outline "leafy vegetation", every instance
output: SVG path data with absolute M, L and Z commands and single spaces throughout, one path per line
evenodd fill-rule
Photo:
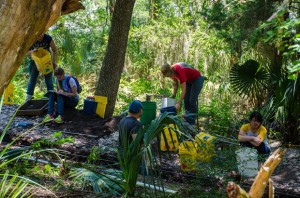
M 279 139 L 287 143 L 299 143 L 300 117 L 300 80 L 299 76 L 300 64 L 299 3 L 292 1 L 287 9 L 282 9 L 270 18 L 280 6 L 278 1 L 260 1 L 256 0 L 246 1 L 235 0 L 231 1 L 209 1 L 205 0 L 187 1 L 166 1 L 137 1 L 132 19 L 125 60 L 125 65 L 119 87 L 115 115 L 119 115 L 126 110 L 129 102 L 133 99 L 145 100 L 145 94 L 151 94 L 153 100 L 159 104 L 161 96 L 171 96 L 171 81 L 162 78 L 158 67 L 166 62 L 172 63 L 184 61 L 193 65 L 208 77 L 199 98 L 199 129 L 227 141 L 229 148 L 222 149 L 211 162 L 197 164 L 196 177 L 187 183 L 191 184 L 172 197 L 192 196 L 196 195 L 225 197 L 225 193 L 216 188 L 207 188 L 207 176 L 221 177 L 224 184 L 229 178 L 225 175 L 233 169 L 235 162 L 232 155 L 238 130 L 243 121 L 253 109 L 260 109 L 263 113 L 265 122 L 271 138 Z M 158 166 L 151 144 L 166 124 L 166 120 L 174 122 L 180 126 L 176 132 L 181 140 L 193 139 L 194 130 L 182 124 L 180 116 L 183 112 L 178 112 L 178 116 L 173 118 L 162 115 L 138 136 L 137 141 L 125 149 L 124 158 L 119 160 L 123 172 L 108 170 L 95 164 L 100 161 L 101 150 L 94 146 L 85 164 L 80 169 L 69 166 L 56 147 L 68 142 L 73 142 L 72 138 L 64 139 L 59 132 L 49 139 L 43 139 L 34 143 L 29 147 L 11 149 L 12 142 L 0 152 L 1 186 L 7 190 L 0 190 L 4 198 L 10 192 L 12 197 L 17 197 L 21 192 L 25 196 L 31 194 L 31 185 L 40 185 L 20 175 L 28 175 L 42 178 L 46 176 L 63 176 L 59 182 L 65 181 L 65 177 L 73 179 L 71 187 L 92 190 L 104 196 L 133 195 L 141 190 L 147 194 L 148 190 L 136 186 L 138 178 L 138 170 L 145 155 L 154 160 L 150 167 Z M 49 30 L 59 50 L 59 65 L 65 68 L 66 72 L 77 76 L 83 88 L 79 108 L 83 108 L 83 99 L 94 94 L 107 43 L 110 25 L 112 5 L 108 5 L 103 1 L 91 1 L 84 1 L 86 9 L 63 17 Z M 23 63 L 12 80 L 15 86 L 14 95 L 14 103 L 19 104 L 24 103 L 29 75 L 27 69 L 28 58 L 25 58 Z M 34 98 L 43 98 L 46 90 L 43 78 L 39 77 Z M 28 158 L 35 155 L 45 157 L 51 162 L 43 166 L 34 164 Z M 164 187 L 163 179 L 152 170 L 152 176 L 157 187 Z M 9 123 L 1 134 L 0 143 L 8 129 Z M 55 159 L 61 162 L 60 168 L 52 163 Z M 202 185 L 206 190 L 195 188 Z M 187 132 L 179 136 L 180 131 Z M 226 166 L 220 166 L 226 160 Z

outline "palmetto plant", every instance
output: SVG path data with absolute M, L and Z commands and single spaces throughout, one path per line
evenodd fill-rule
M 278 70 L 270 75 L 268 75 L 267 71 L 260 69 L 259 64 L 255 61 L 249 59 L 246 63 L 240 66 L 236 65 L 232 68 L 230 75 L 231 83 L 234 89 L 240 94 L 245 95 L 256 100 L 256 104 L 260 106 L 257 102 L 261 102 L 265 101 L 263 112 L 265 120 L 275 120 L 280 126 L 280 131 L 285 131 L 283 134 L 285 141 L 292 142 L 297 142 L 297 137 L 299 129 L 296 128 L 299 126 L 299 120 L 300 112 L 299 114 L 300 102 L 299 104 L 300 96 L 299 90 L 300 82 L 299 77 L 295 80 L 288 77 L 288 73 L 284 69 Z M 268 96 L 264 93 L 268 90 Z
M 23 197 L 31 197 L 33 193 L 32 190 L 32 185 L 29 189 L 28 186 L 29 182 L 27 181 L 28 179 L 20 177 L 17 175 L 9 175 L 9 171 L 7 171 L 3 174 L 0 174 L 0 178 L 1 176 L 2 178 L 0 182 L 0 198 L 4 198 L 8 197 L 12 198 Z
M 55 196 L 52 192 L 38 183 L 30 179 L 23 176 L 20 176 L 16 173 L 10 175 L 8 170 L 2 174 L 0 172 L 0 197 L 30 197 L 35 193 L 31 190 L 35 187 L 40 187 L 50 192 Z M 18 148 L 11 149 L 11 147 L 16 141 L 29 132 L 44 123 L 40 123 L 21 134 L 12 141 L 7 145 L 0 151 L 0 171 L 8 167 L 12 168 L 15 163 L 22 163 L 22 160 L 26 160 L 32 156 L 38 153 L 42 154 L 46 153 L 50 153 L 55 155 L 59 157 L 57 149 L 39 149 L 37 150 L 29 146 Z M 9 121 L 7 125 L 3 131 L 0 138 L 0 143 L 2 143 L 4 136 L 8 130 L 15 116 L 18 109 L 17 109 L 14 114 Z M 1 109 L 2 103 L 0 107 Z
M 98 167 L 101 171 L 90 170 L 86 168 L 72 169 L 70 178 L 84 189 L 91 187 L 96 192 L 101 194 L 101 196 L 119 196 L 123 194 L 134 197 L 137 184 L 138 176 L 143 171 L 142 175 L 144 176 L 148 175 L 151 179 L 152 185 L 156 194 L 156 197 L 159 197 L 158 191 L 164 191 L 163 183 L 159 176 L 159 172 L 155 155 L 152 150 L 152 142 L 159 136 L 162 131 L 164 133 L 163 128 L 172 124 L 176 124 L 181 131 L 185 131 L 185 133 L 181 133 L 178 129 L 171 128 L 176 132 L 178 139 L 193 139 L 189 132 L 193 131 L 188 124 L 183 122 L 179 117 L 170 115 L 166 112 L 151 122 L 149 126 L 140 130 L 137 135 L 134 141 L 132 141 L 129 145 L 127 141 L 127 136 L 125 135 L 121 137 L 122 142 L 126 142 L 126 144 L 123 143 L 122 156 L 118 152 L 121 171 Z M 149 187 L 148 184 L 144 183 L 145 188 Z M 165 134 L 163 138 L 167 138 Z
M 82 190 L 83 190 L 91 186 L 94 192 L 99 193 L 104 197 L 110 197 L 114 195 L 119 196 L 121 195 L 123 191 L 121 187 L 121 183 L 123 182 L 121 178 L 120 171 L 118 171 L 110 169 L 101 169 L 101 172 L 94 171 L 84 168 L 79 168 L 75 169 L 72 169 L 70 176 L 71 177 L 72 181 L 81 186 Z
M 0 174 L 0 198 L 9 197 L 13 198 L 16 197 L 31 197 L 34 193 L 33 188 L 38 187 L 42 188 L 48 191 L 50 191 L 38 183 L 30 179 L 23 176 L 20 176 L 16 173 L 10 175 L 8 170 L 4 173 Z M 50 151 L 46 149 L 35 151 L 29 147 L 18 148 L 9 150 L 10 145 L 9 143 L 0 153 L 0 171 L 8 167 L 13 167 L 15 163 L 22 163 L 22 160 L 25 160 L 36 153 L 42 153 Z
M 152 146 L 151 144 L 161 133 L 165 133 L 163 129 L 165 127 L 170 125 L 168 124 L 173 124 L 177 125 L 180 131 L 174 128 L 172 130 L 176 131 L 177 138 L 181 140 L 186 139 L 193 139 L 191 135 L 192 130 L 188 124 L 183 122 L 178 116 L 169 115 L 165 112 L 151 122 L 149 126 L 141 129 L 138 133 L 134 141 L 129 144 L 125 133 L 121 133 L 122 135 L 121 139 L 123 147 L 122 156 L 119 153 L 119 160 L 122 171 L 123 177 L 125 181 L 122 186 L 129 196 L 134 196 L 139 171 L 143 172 L 144 176 L 146 175 L 150 176 L 155 188 L 159 186 L 163 189 L 163 182 L 159 178 L 159 172 L 156 159 L 155 154 L 152 150 Z M 166 133 L 162 137 L 166 138 Z M 155 193 L 159 193 L 156 190 Z M 167 141 L 165 138 L 165 143 Z M 159 147 L 159 144 L 156 145 Z
M 297 139 L 299 131 L 300 119 L 299 121 L 300 114 L 300 110 L 299 112 L 300 106 L 300 81 L 299 77 L 295 80 L 288 78 L 288 74 L 283 71 L 277 75 L 273 75 L 272 78 L 273 80 L 271 84 L 272 88 L 272 95 L 267 99 L 265 107 L 263 109 L 264 113 L 264 117 L 269 120 L 276 120 L 277 125 L 281 128 L 276 127 L 282 132 L 283 138 L 284 136 L 284 141 L 288 142 L 292 142 L 296 143 L 300 139 Z
M 230 72 L 230 81 L 233 88 L 237 93 L 243 96 L 247 96 L 250 100 L 252 100 L 259 108 L 262 102 L 263 97 L 265 94 L 268 87 L 268 82 L 269 76 L 267 71 L 261 67 L 260 66 L 258 62 L 254 60 L 247 60 L 244 64 L 240 65 L 236 64 L 233 66 Z

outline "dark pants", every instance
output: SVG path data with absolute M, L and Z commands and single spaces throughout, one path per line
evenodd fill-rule
M 202 89 L 204 81 L 204 77 L 202 76 L 199 77 L 199 78 L 191 82 L 187 83 L 186 84 L 186 93 L 184 98 L 185 112 L 185 118 L 188 123 L 192 125 L 195 125 L 195 121 L 198 113 L 198 109 L 197 104 L 198 97 Z
M 53 114 L 55 100 L 57 103 L 57 109 L 58 115 L 64 116 L 64 108 L 67 107 L 72 107 L 72 108 L 76 107 L 79 101 L 74 97 L 70 97 L 57 94 L 56 94 L 49 92 L 48 110 L 48 114 Z
M 259 154 L 270 154 L 271 151 L 269 147 L 263 142 L 258 146 L 255 146 L 249 142 L 240 142 L 241 145 L 246 147 L 255 148 L 256 148 Z

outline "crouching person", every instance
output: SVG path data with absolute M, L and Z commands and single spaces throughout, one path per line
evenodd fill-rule
M 146 166 L 150 163 L 148 158 L 146 154 L 140 155 L 143 148 L 143 140 L 144 136 L 143 131 L 143 125 L 139 121 L 142 115 L 143 111 L 142 103 L 138 100 L 135 100 L 130 103 L 129 108 L 129 115 L 125 117 L 120 121 L 119 126 L 119 144 L 118 148 L 119 152 L 119 159 L 120 165 L 123 171 L 129 171 L 129 169 L 134 170 L 135 174 L 139 173 L 144 175 L 148 175 L 148 170 Z
M 119 151 L 121 159 L 123 158 L 123 152 L 124 148 L 126 149 L 135 138 L 136 138 L 137 134 L 142 127 L 142 125 L 139 121 L 140 118 L 142 114 L 142 104 L 139 100 L 135 100 L 130 103 L 129 108 L 129 115 L 125 117 L 120 121 L 119 126 Z
M 79 96 L 77 92 L 77 85 L 74 79 L 74 78 L 71 77 L 65 74 L 64 70 L 60 67 L 58 67 L 54 70 L 54 74 L 56 78 L 57 91 L 52 91 L 48 92 L 49 101 L 48 102 L 48 110 L 47 115 L 44 119 L 44 123 L 45 122 L 52 120 L 57 123 L 63 123 L 64 119 L 64 111 L 65 107 L 70 107 L 72 108 L 76 107 L 79 101 Z M 57 104 L 57 116 L 58 117 L 54 118 L 54 107 L 55 101 Z
M 252 112 L 249 119 L 250 123 L 248 124 L 244 124 L 240 129 L 239 135 L 238 136 L 238 140 L 242 146 L 256 148 L 259 154 L 270 154 L 270 148 L 268 144 L 267 137 L 267 131 L 265 127 L 261 125 L 262 121 L 262 116 L 259 112 L 255 111 L 253 112 Z

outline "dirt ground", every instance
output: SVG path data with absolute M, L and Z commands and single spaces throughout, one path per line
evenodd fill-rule
M 92 115 L 88 116 L 84 114 L 82 110 L 68 109 L 66 111 L 65 124 L 59 124 L 49 123 L 41 125 L 27 132 L 19 143 L 17 144 L 28 145 L 37 140 L 44 137 L 49 137 L 53 132 L 62 131 L 67 136 L 74 136 L 74 143 L 72 144 L 67 143 L 61 148 L 67 150 L 76 156 L 86 156 L 90 153 L 90 149 L 94 146 L 102 146 L 108 149 L 116 149 L 118 136 L 117 129 L 117 125 L 121 118 L 120 116 L 114 117 L 107 119 L 102 119 L 96 115 Z M 275 171 L 272 177 L 275 187 L 285 193 L 285 195 L 278 195 L 274 197 L 300 197 L 300 148 L 289 148 L 282 162 Z M 42 122 L 44 115 L 40 116 L 16 116 L 9 129 L 5 139 L 8 141 L 20 134 L 28 130 L 31 126 L 20 126 L 20 123 L 26 123 L 35 126 Z M 184 173 L 182 174 L 178 165 L 179 161 L 178 156 L 174 154 L 172 161 L 161 164 L 163 170 L 172 168 L 172 176 L 166 175 L 163 177 L 174 179 L 179 182 L 183 182 Z M 3 105 L 0 115 L 0 132 L 2 132 L 7 124 L 9 119 L 17 108 L 17 105 Z M 110 163 L 117 160 L 116 154 L 110 153 L 112 154 L 105 156 L 101 156 L 101 158 L 107 159 L 109 164 Z M 281 143 L 274 143 L 272 150 L 275 150 Z M 251 179 L 249 181 L 251 184 Z
M 117 130 L 117 125 L 121 118 L 122 117 L 113 117 L 108 119 L 104 119 L 100 118 L 97 114 L 91 115 L 85 115 L 83 111 L 84 110 L 70 109 L 66 109 L 65 114 L 65 123 L 63 124 L 59 124 L 51 123 L 47 124 L 51 129 L 62 130 L 68 131 L 76 133 L 87 134 L 96 136 L 99 138 L 110 135 L 112 133 Z

